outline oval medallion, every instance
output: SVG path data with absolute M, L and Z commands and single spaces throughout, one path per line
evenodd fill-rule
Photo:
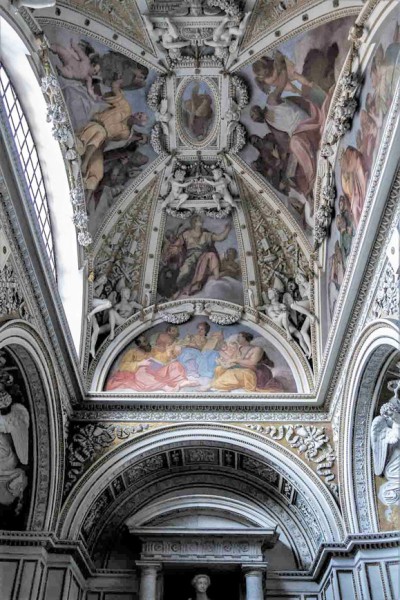
M 188 83 L 183 82 L 179 89 L 177 101 L 179 116 L 179 132 L 183 141 L 190 145 L 199 147 L 207 145 L 212 139 L 214 135 L 217 123 L 217 108 L 215 94 L 216 90 L 214 84 L 209 80 L 202 78 L 191 79 Z

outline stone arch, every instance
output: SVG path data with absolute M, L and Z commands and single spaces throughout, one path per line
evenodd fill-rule
M 292 536 L 298 562 L 304 569 L 309 567 L 321 542 L 331 542 L 339 540 L 343 530 L 339 509 L 332 495 L 307 465 L 288 450 L 254 432 L 248 432 L 236 426 L 188 425 L 177 425 L 153 430 L 136 438 L 134 443 L 126 443 L 99 460 L 88 470 L 69 495 L 64 505 L 60 525 L 60 535 L 70 539 L 83 538 L 86 542 L 90 552 L 96 552 L 97 541 L 107 528 L 113 532 L 133 514 L 161 496 L 163 492 L 180 489 L 187 493 L 189 483 L 179 478 L 190 473 L 201 485 L 216 488 L 215 480 L 210 480 L 210 474 L 217 474 L 219 479 L 219 493 L 228 497 L 236 493 L 246 470 L 247 481 L 252 488 L 243 492 L 240 499 L 247 503 L 247 516 L 251 515 L 248 497 L 259 495 L 255 508 L 259 510 L 264 504 L 264 518 L 279 524 L 284 531 L 286 520 L 288 536 Z M 209 460 L 205 457 L 203 465 L 195 464 L 191 471 L 182 467 L 174 469 L 169 464 L 171 453 L 178 450 L 194 449 L 198 452 L 211 452 Z M 218 466 L 211 464 L 213 451 L 218 454 L 224 451 L 235 453 L 235 471 L 224 465 L 223 458 L 219 458 Z M 229 500 L 224 509 L 229 513 Z M 95 516 L 100 509 L 101 520 Z
M 370 428 L 376 405 L 378 388 L 387 367 L 398 350 L 398 344 L 400 333 L 398 325 L 394 321 L 386 320 L 373 322 L 364 329 L 356 345 L 352 361 L 349 366 L 347 382 L 343 395 L 344 407 L 341 418 L 341 427 L 343 434 L 340 438 L 339 456 L 343 457 L 339 464 L 339 478 L 345 523 L 349 533 L 375 532 L 379 531 L 374 493 L 370 440 Z
M 34 328 L 22 321 L 12 321 L 0 327 L 0 349 L 8 351 L 17 364 L 23 376 L 27 393 L 33 442 L 33 480 L 27 528 L 32 531 L 49 531 L 55 528 L 57 516 L 59 512 L 63 473 L 64 436 L 63 429 L 62 411 L 53 369 L 44 345 Z

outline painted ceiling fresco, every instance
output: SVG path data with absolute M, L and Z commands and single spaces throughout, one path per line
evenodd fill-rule
M 158 280 L 158 297 L 161 302 L 175 299 L 200 297 L 209 299 L 216 298 L 233 302 L 240 305 L 244 302 L 243 286 L 238 246 L 232 215 L 218 220 L 212 218 L 195 215 L 188 221 L 183 221 L 168 215 L 166 219 L 164 238 L 160 260 L 160 266 Z
M 112 367 L 105 385 L 105 391 L 128 392 L 160 392 L 175 393 L 184 391 L 233 393 L 254 392 L 267 393 L 292 392 L 296 391 L 296 386 L 291 372 L 287 363 L 278 350 L 265 338 L 248 327 L 241 325 L 221 327 L 201 317 L 196 317 L 189 323 L 179 326 L 171 324 L 158 325 L 139 335 L 123 352 Z
M 313 389 L 323 362 L 324 347 L 349 255 L 361 221 L 366 192 L 398 78 L 400 35 L 397 14 L 369 58 L 359 104 L 351 129 L 339 137 L 339 151 L 331 161 L 337 194 L 321 244 L 317 234 L 323 184 L 323 151 L 348 62 L 352 27 L 360 7 L 324 8 L 314 13 L 316 2 L 257 0 L 247 6 L 240 2 L 159 0 L 147 4 L 131 22 L 123 17 L 129 3 L 109 7 L 93 0 L 82 5 L 73 0 L 80 16 L 91 16 L 72 28 L 62 13 L 48 13 L 42 22 L 49 46 L 48 55 L 59 82 L 74 132 L 93 243 L 89 249 L 85 368 L 92 390 L 120 393 L 271 394 L 304 392 Z
M 359 229 L 370 180 L 387 119 L 393 102 L 400 75 L 400 8 L 396 9 L 390 24 L 385 25 L 384 32 L 376 41 L 375 49 L 367 65 L 358 110 L 354 117 L 352 129 L 342 138 L 339 149 L 339 157 L 336 163 L 335 176 L 337 195 L 335 206 L 335 217 L 327 246 L 328 252 L 326 275 L 327 323 L 331 322 L 349 259 L 353 243 Z
M 76 138 L 77 150 L 81 157 L 81 170 L 85 189 L 90 232 L 94 234 L 102 223 L 106 214 L 139 174 L 151 164 L 156 155 L 149 142 L 149 135 L 154 122 L 154 115 L 146 103 L 146 93 L 155 77 L 154 71 L 90 38 L 60 27 L 46 26 L 45 32 L 50 44 L 50 58 L 58 76 Z
M 313 188 L 316 180 L 318 151 L 324 126 L 335 85 L 349 48 L 347 37 L 353 18 L 343 18 L 316 28 L 279 45 L 271 52 L 259 56 L 240 71 L 240 75 L 251 85 L 251 103 L 243 110 L 241 121 L 246 127 L 249 135 L 247 144 L 240 155 L 251 168 L 265 178 L 308 235 L 312 238 L 314 205 Z

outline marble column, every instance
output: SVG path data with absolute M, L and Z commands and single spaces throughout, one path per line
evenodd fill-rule
M 263 579 L 263 574 L 267 568 L 265 563 L 261 565 L 242 565 L 246 580 L 246 600 L 264 600 Z
M 139 600 L 158 600 L 157 595 L 157 575 L 162 566 L 161 564 L 149 561 L 136 561 L 136 565 L 140 568 L 140 583 Z

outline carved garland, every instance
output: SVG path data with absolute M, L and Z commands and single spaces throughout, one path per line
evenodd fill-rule
M 67 111 L 58 80 L 54 74 L 48 56 L 48 44 L 43 35 L 38 36 L 40 43 L 40 49 L 39 54 L 45 73 L 41 81 L 41 88 L 47 103 L 47 121 L 53 124 L 53 138 L 58 141 L 63 155 L 70 189 L 70 199 L 73 209 L 73 220 L 78 232 L 77 238 L 80 245 L 87 248 L 92 242 L 92 238 L 88 230 L 88 217 L 86 209 L 85 193 L 83 187 L 80 174 L 80 158 L 76 147 L 74 134 L 70 124 Z

